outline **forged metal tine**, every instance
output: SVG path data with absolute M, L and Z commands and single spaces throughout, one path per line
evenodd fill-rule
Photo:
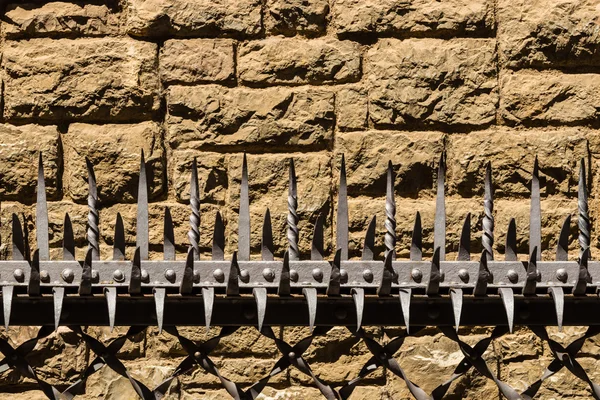
M 82 267 L 82 275 L 80 285 L 78 291 L 79 295 L 91 295 L 92 291 L 92 264 L 94 249 L 89 247 Z
M 459 247 L 457 261 L 470 261 L 470 236 L 471 214 L 468 212 L 462 228 L 461 235 L 459 242 Z
M 225 229 L 223 221 L 221 215 L 219 211 L 217 211 L 215 219 L 214 229 L 213 233 L 212 256 L 212 260 L 217 261 L 224 261 L 225 234 Z
M 506 239 L 505 254 L 505 261 L 518 261 L 517 254 L 517 246 L 516 227 L 516 223 L 515 218 L 512 218 L 509 223 Z
M 197 160 L 195 156 L 192 162 L 192 168 L 190 182 L 190 213 L 189 222 L 190 228 L 188 232 L 188 238 L 190 245 L 194 251 L 194 260 L 199 260 L 200 251 L 199 247 L 200 235 L 200 203 L 199 190 L 198 175 Z
M 263 287 L 254 287 L 253 290 L 253 295 L 255 299 L 257 307 L 257 323 L 259 332 L 262 331 L 264 321 L 266 312 L 267 298 L 267 289 Z
M 73 232 L 72 224 L 68 213 L 65 214 L 63 229 L 63 260 L 75 260 L 75 246 Z
M 579 266 L 579 272 L 575 286 L 573 287 L 572 294 L 575 295 L 586 295 L 587 284 L 591 282 L 591 278 L 588 269 L 588 262 L 590 255 L 589 247 L 584 250 L 580 259 L 578 262 Z
M 137 295 L 141 294 L 141 251 L 140 247 L 136 247 L 131 269 L 131 273 L 128 291 L 130 295 Z
M 445 247 L 446 225 L 445 196 L 445 185 L 446 163 L 446 155 L 444 150 L 441 155 L 438 167 L 437 185 L 436 204 L 434 223 L 434 248 L 440 248 L 440 260 L 445 261 Z
M 455 322 L 456 332 L 458 332 L 460 324 L 460 320 L 462 311 L 463 299 L 463 293 L 462 289 L 456 288 L 452 288 L 449 292 L 453 309 L 453 313 Z
M 400 288 L 399 293 L 399 298 L 404 321 L 406 328 L 407 334 L 411 333 L 410 332 L 410 308 L 412 292 L 412 288 Z
M 290 274 L 289 257 L 289 253 L 287 250 L 284 254 L 282 271 L 281 274 L 278 289 L 278 296 L 289 296 L 291 292 L 290 283 Z
M 531 253 L 529 261 L 527 266 L 526 277 L 523 289 L 523 295 L 534 295 L 536 289 L 538 272 L 537 269 L 537 247 L 534 247 Z
M 162 333 L 163 324 L 164 318 L 164 308 L 165 304 L 166 288 L 161 288 L 155 287 L 153 290 L 155 304 L 157 323 L 159 334 Z
M 484 249 L 481 255 L 478 274 L 473 293 L 474 296 L 485 296 L 487 293 L 487 288 L 489 282 L 490 284 L 493 280 L 493 276 L 488 267 L 488 256 L 487 250 Z
M 65 288 L 60 286 L 51 288 L 53 292 L 54 314 L 54 319 L 55 331 L 57 330 L 59 325 L 62 312 L 63 300 L 64 300 Z
M 240 271 L 237 259 L 237 252 L 234 252 L 232 257 L 230 271 L 228 281 L 226 288 L 226 296 L 235 296 L 239 295 L 239 277 Z
M 164 233 L 163 254 L 164 260 L 169 260 L 174 261 L 176 257 L 175 252 L 174 230 L 172 218 L 169 207 L 165 207 L 164 222 Z
M 362 256 L 362 261 L 372 261 L 374 258 L 375 236 L 376 222 L 376 216 L 373 217 L 367 229 L 364 241 Z M 386 255 L 387 253 L 390 251 L 386 251 Z
M 410 261 L 422 261 L 422 232 L 421 219 L 420 212 L 417 211 L 413 230 L 411 243 L 410 254 Z
M 145 160 L 144 155 L 144 150 L 141 151 L 140 170 L 139 181 L 138 185 L 137 206 L 136 238 L 136 247 L 139 248 L 140 255 L 140 259 L 144 260 L 148 260 L 149 232 L 148 209 L 148 196 L 147 181 Z
M 537 155 L 534 162 L 534 167 L 532 176 L 531 191 L 530 229 L 529 248 L 529 253 L 531 254 L 533 249 L 537 249 L 535 256 L 537 261 L 541 260 L 541 213 L 540 192 L 539 171 Z
M 187 253 L 186 262 L 179 291 L 181 295 L 188 295 L 192 294 L 193 289 L 194 271 L 194 262 L 195 252 L 192 246 L 190 246 Z
M 37 191 L 36 214 L 36 231 L 37 247 L 39 251 L 39 260 L 49 260 L 49 240 L 48 235 L 49 231 L 48 224 L 48 214 L 46 198 L 46 193 L 43 162 L 42 159 L 42 154 L 40 151 L 39 155 L 38 172 Z
M 341 257 L 342 249 L 338 248 L 335 255 L 334 260 L 331 264 L 332 269 L 329 284 L 326 292 L 327 296 L 340 296 L 340 286 L 341 276 L 340 272 L 341 264 Z
M 385 254 L 391 251 L 393 254 L 393 259 L 395 259 L 395 248 L 397 239 L 396 234 L 396 208 L 394 192 L 394 187 L 395 179 L 392 162 L 388 161 L 386 193 L 386 203 L 385 207 L 386 215 L 385 226 L 386 230 L 385 237 L 385 245 L 386 249 Z
M 348 258 L 349 225 L 347 191 L 345 156 L 346 155 L 342 154 L 339 183 L 337 219 L 336 232 L 336 247 L 341 250 L 341 260 L 347 260 Z
M 106 298 L 108 311 L 110 332 L 112 332 L 114 328 L 116 315 L 117 287 L 104 287 L 104 294 Z
M 12 303 L 14 290 L 14 286 L 2 286 L 3 313 L 4 319 L 4 326 L 7 331 L 9 327 L 10 318 L 12 307 Z
M 88 248 L 93 249 L 92 258 L 94 260 L 99 260 L 100 256 L 99 243 L 99 213 L 97 207 L 98 199 L 96 178 L 93 165 L 87 157 L 85 158 L 88 175 L 88 213 L 87 234 Z
M 261 257 L 263 261 L 274 261 L 274 251 L 273 238 L 271 218 L 270 211 L 268 207 L 264 216 L 263 229 L 262 229 L 261 252 Z
M 499 288 L 498 291 L 503 303 L 507 317 L 508 328 L 510 333 L 513 333 L 514 323 L 514 294 L 513 289 L 509 288 Z
M 316 288 L 308 288 L 306 287 L 301 290 L 303 294 L 306 299 L 308 308 L 309 316 L 309 323 L 310 333 L 312 334 L 314 329 L 316 317 L 317 305 L 317 292 Z
M 238 227 L 238 259 L 241 261 L 246 261 L 250 260 L 250 224 L 249 203 L 248 172 L 246 155 L 244 152 L 242 166 L 242 173 L 240 195 L 240 203 Z
M 213 287 L 202 287 L 202 294 L 204 307 L 205 323 L 207 334 L 210 329 L 210 325 L 213 311 L 214 300 L 215 294 Z
M 562 332 L 564 312 L 564 292 L 562 287 L 555 286 L 547 289 L 552 298 L 554 302 L 557 319 L 557 324 L 559 332 Z
M 361 328 L 364 310 L 364 306 L 365 296 L 363 288 L 352 288 L 351 291 L 353 299 L 355 305 L 357 320 L 357 327 L 356 331 L 358 332 Z
M 23 233 L 21 224 L 17 214 L 13 213 L 12 216 L 12 260 L 25 260 L 25 251 Z
M 558 240 L 557 244 L 556 255 L 556 261 L 568 261 L 568 249 L 571 218 L 570 213 L 566 218 L 562 226 Z
M 392 264 L 393 252 L 389 252 L 385 257 L 382 278 L 380 285 L 377 291 L 378 296 L 389 296 L 391 293 L 391 288 L 394 277 L 394 270 Z
M 491 162 L 487 162 L 484 181 L 485 190 L 484 188 L 484 215 L 482 223 L 483 227 L 482 245 L 487 253 L 486 257 L 490 260 L 494 259 L 493 251 L 494 237 L 494 227 L 493 204 L 493 189 L 492 185 Z
M 588 207 L 588 196 L 586 179 L 585 162 L 583 158 L 581 159 L 578 188 L 578 225 L 579 231 L 578 240 L 580 248 L 579 257 L 583 257 L 583 252 L 590 247 L 591 228 Z
M 295 172 L 295 168 L 293 159 L 290 159 L 289 170 L 288 204 L 287 225 L 287 235 L 290 260 L 296 261 L 299 260 L 299 249 L 298 245 L 299 239 L 299 231 L 298 227 L 299 217 L 297 211 L 298 204 L 297 189 L 297 180 Z
M 113 260 L 117 261 L 121 261 L 125 259 L 125 237 L 123 220 L 120 213 L 117 213 L 116 221 L 115 226 L 114 243 L 113 250 Z
M 427 286 L 426 293 L 428 296 L 437 295 L 439 292 L 439 284 L 441 280 L 440 263 L 440 258 L 441 248 L 437 247 L 435 250 L 431 265 L 431 271 L 429 281 Z
M 33 255 L 33 259 L 31 265 L 30 275 L 28 287 L 28 296 L 40 296 L 40 268 L 39 264 L 40 258 L 39 253 L 40 253 L 39 249 L 36 249 Z
M 323 228 L 323 215 L 319 214 L 315 222 L 313 233 L 311 248 L 311 260 L 315 261 L 319 260 L 323 260 L 324 249 Z

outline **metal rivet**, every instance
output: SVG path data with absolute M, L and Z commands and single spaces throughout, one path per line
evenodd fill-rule
M 345 308 L 338 307 L 335 311 L 335 315 L 337 319 L 342 320 L 346 319 L 347 315 L 347 312 Z
M 146 283 L 147 282 L 149 282 L 149 274 L 147 270 L 143 269 L 141 271 L 141 280 Z
M 221 283 L 224 281 L 224 277 L 225 277 L 224 273 L 221 269 L 217 269 L 213 272 L 213 276 L 216 281 Z
M 343 285 L 344 284 L 348 282 L 348 273 L 346 269 L 342 268 L 341 270 L 340 268 L 340 281 Z
M 463 268 L 458 271 L 458 275 L 461 280 L 465 283 L 467 283 L 469 280 L 469 274 L 467 270 Z
M 435 320 L 433 319 L 437 319 L 440 315 L 440 311 L 438 307 L 434 305 L 429 305 L 427 313 L 429 318 Z
M 113 274 L 113 279 L 118 282 L 123 282 L 125 279 L 124 273 L 120 270 L 115 270 Z
M 197 359 L 199 359 L 201 357 L 201 353 L 198 351 L 194 353 L 194 357 Z
M 176 278 L 176 274 L 174 270 L 172 269 L 167 269 L 164 274 L 165 278 L 166 279 L 170 282 L 174 282 Z
M 248 320 L 251 320 L 255 318 L 256 317 L 256 313 L 255 308 L 247 307 L 249 308 L 245 308 L 243 312 L 244 317 Z
M 293 269 L 291 270 L 290 271 L 290 280 L 293 282 L 297 282 L 299 278 L 299 276 L 298 272 L 294 269 Z
M 240 280 L 245 283 L 248 283 L 250 278 L 249 273 L 246 269 L 242 269 L 240 272 Z
M 40 280 L 43 282 L 49 282 L 50 278 L 49 274 L 47 270 L 42 270 L 40 273 Z
M 411 276 L 413 280 L 414 281 L 418 283 L 421 282 L 423 276 L 422 272 L 419 269 L 415 268 L 411 271 Z
M 568 274 L 566 270 L 567 269 L 561 268 L 557 270 L 556 274 L 556 278 L 560 281 L 564 283 L 565 282 L 568 280 Z
M 536 280 L 537 282 L 541 282 L 542 277 L 541 273 L 542 272 L 538 270 L 537 272 L 536 270 Z
M 193 282 L 195 283 L 199 283 L 200 281 L 200 272 L 198 270 L 194 270 L 193 273 Z
M 16 281 L 22 282 L 23 281 L 25 276 L 23 270 L 21 269 L 16 269 L 13 274 Z
M 369 269 L 365 269 L 363 272 L 363 277 L 366 282 L 371 283 L 373 280 L 373 274 L 371 270 Z
M 316 281 L 321 282 L 323 279 L 323 273 L 320 268 L 315 268 L 314 270 L 313 268 L 312 275 L 313 277 Z
M 515 283 L 517 282 L 519 278 L 518 273 L 514 270 L 510 269 L 507 273 L 507 277 L 511 283 Z
M 61 276 L 63 280 L 69 283 L 73 281 L 74 277 L 74 273 L 72 269 L 68 268 L 67 268 L 62 271 Z
M 275 279 L 275 275 L 274 271 L 270 268 L 265 268 L 263 271 L 263 275 L 264 279 L 270 282 L 271 282 Z
M 92 270 L 92 274 L 91 277 L 93 282 L 98 282 L 99 280 L 99 274 L 97 270 Z
M 295 352 L 291 351 L 290 353 L 289 351 L 288 357 L 291 359 L 295 359 L 296 357 L 296 356 Z

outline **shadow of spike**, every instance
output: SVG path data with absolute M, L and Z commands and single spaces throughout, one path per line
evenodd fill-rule
M 415 219 L 411 242 L 410 255 L 410 261 L 422 261 L 422 229 L 420 212 L 417 211 Z
M 25 252 L 26 253 L 24 240 L 22 227 L 19 219 L 16 213 L 12 213 L 12 260 L 26 260 Z
M 317 217 L 315 222 L 311 244 L 311 260 L 316 261 L 323 260 L 324 250 L 323 228 L 324 218 L 321 212 Z
M 188 295 L 192 294 L 193 289 L 194 271 L 194 250 L 192 246 L 190 246 L 187 253 L 186 262 L 179 291 L 181 295 Z
M 213 233 L 212 254 L 212 260 L 217 261 L 224 261 L 225 234 L 225 229 L 221 215 L 219 211 L 217 211 L 215 221 Z
M 561 229 L 557 243 L 556 254 L 556 261 L 568 261 L 568 248 L 570 231 L 571 215 L 569 214 L 565 219 Z
M 269 208 L 267 208 L 264 217 L 262 232 L 261 243 L 261 257 L 263 261 L 274 261 L 274 253 L 273 236 L 272 229 L 271 216 Z
M 440 261 L 440 255 L 441 251 L 439 246 L 435 250 L 431 265 L 431 271 L 428 282 L 426 290 L 426 294 L 429 296 L 433 296 L 438 295 L 439 291 L 439 285 L 441 280 Z
M 331 262 L 331 274 L 330 279 L 327 290 L 327 296 L 339 296 L 340 294 L 341 273 L 340 272 L 341 259 L 342 249 L 337 249 L 333 262 Z
M 536 288 L 537 284 L 537 278 L 538 274 L 537 267 L 537 248 L 538 247 L 534 246 L 531 253 L 529 261 L 527 267 L 526 276 L 523 289 L 523 295 L 535 295 Z
M 118 261 L 123 261 L 125 258 L 125 237 L 123 220 L 121 214 L 117 212 L 115 227 L 113 251 L 113 260 Z
M 462 227 L 461 234 L 459 241 L 459 246 L 457 260 L 460 261 L 470 261 L 470 236 L 471 214 L 467 213 Z
M 84 262 L 82 266 L 82 273 L 81 280 L 79 288 L 79 295 L 84 295 L 84 296 L 92 294 L 92 270 L 93 268 L 92 263 L 94 248 L 89 248 L 86 254 Z
M 511 219 L 509 223 L 506 237 L 505 254 L 505 261 L 518 261 L 517 250 L 517 235 L 516 230 L 517 230 L 515 217 Z
M 131 273 L 128 291 L 130 295 L 141 295 L 141 252 L 140 247 L 136 247 L 134 256 L 131 267 Z
M 281 272 L 278 289 L 278 296 L 289 296 L 291 292 L 290 270 L 289 261 L 289 253 L 287 250 L 284 254 L 282 270 Z
M 164 228 L 163 257 L 164 260 L 174 261 L 176 257 L 175 252 L 175 244 L 173 223 L 171 213 L 169 207 L 165 207 L 164 222 Z
M 370 222 L 366 232 L 363 245 L 362 258 L 363 261 L 370 261 L 374 259 L 375 234 L 376 224 L 376 216 L 373 216 Z
M 71 220 L 68 213 L 66 213 L 64 218 L 63 231 L 63 260 L 75 260 L 75 247 L 73 231 Z

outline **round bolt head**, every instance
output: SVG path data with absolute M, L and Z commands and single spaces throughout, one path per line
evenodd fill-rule
M 423 275 L 421 271 L 417 268 L 414 268 L 411 272 L 411 276 L 414 282 L 420 283 L 422 279 Z
M 340 281 L 343 285 L 344 284 L 348 282 L 348 273 L 346 269 L 342 268 L 340 270 Z
M 507 277 L 511 283 L 515 283 L 517 282 L 519 278 L 518 274 L 514 269 L 513 271 L 512 269 L 507 272 Z
M 297 282 L 299 278 L 299 274 L 298 273 L 295 269 L 291 269 L 290 272 L 290 280 L 293 282 Z
M 248 283 L 250 278 L 249 273 L 246 269 L 244 269 L 240 271 L 240 280 L 245 283 Z
M 195 283 L 199 283 L 200 281 L 200 272 L 196 270 L 194 270 L 193 273 L 193 282 Z
M 143 269 L 141 271 L 141 280 L 145 283 L 149 282 L 149 274 L 147 270 Z
M 120 270 L 115 270 L 113 274 L 113 279 L 117 282 L 122 282 L 125 280 L 125 276 L 123 272 Z
M 46 270 L 42 270 L 40 273 L 40 280 L 43 282 L 48 282 L 50 281 L 50 277 L 48 271 Z
M 542 277 L 541 273 L 542 272 L 538 270 L 537 272 L 536 270 L 536 280 L 537 282 L 541 282 Z
M 469 280 L 469 274 L 467 270 L 463 268 L 458 271 L 458 275 L 461 280 L 465 283 L 467 283 Z
M 224 280 L 225 276 L 224 272 L 220 269 L 216 269 L 213 273 L 213 276 L 216 281 L 222 283 Z
M 16 281 L 22 282 L 24 279 L 25 275 L 23 270 L 19 268 L 15 270 L 13 275 Z
M 372 271 L 369 269 L 365 269 L 363 272 L 363 277 L 366 282 L 370 283 L 372 282 L 374 277 Z
M 557 270 L 556 274 L 556 278 L 561 282 L 565 283 L 568 279 L 568 274 L 566 270 L 567 269 L 561 268 Z
M 346 319 L 347 315 L 347 311 L 345 308 L 339 307 L 337 307 L 334 313 L 337 319 L 342 320 Z
M 312 275 L 315 280 L 319 282 L 321 282 L 323 279 L 323 273 L 321 269 L 319 268 L 314 268 L 312 272 Z
M 99 272 L 96 270 L 92 270 L 92 275 L 91 277 L 93 282 L 97 283 L 99 280 Z
M 166 279 L 170 282 L 172 283 L 174 282 L 176 278 L 176 274 L 174 270 L 170 269 L 167 269 L 164 274 L 165 278 Z
M 296 356 L 295 352 L 291 351 L 290 353 L 289 351 L 288 357 L 291 359 L 295 359 L 296 357 Z
M 270 282 L 271 282 L 275 279 L 275 275 L 274 271 L 270 268 L 265 268 L 263 271 L 263 275 L 264 279 Z
M 194 354 L 194 356 L 197 360 L 198 359 L 201 357 L 201 353 L 198 351 L 197 350 Z
M 67 282 L 70 283 L 73 281 L 74 277 L 74 273 L 72 269 L 68 268 L 67 268 L 63 270 L 61 274 L 62 279 Z

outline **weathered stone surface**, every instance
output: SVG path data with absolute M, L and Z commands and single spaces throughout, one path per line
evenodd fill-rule
M 257 0 L 242 0 L 238 1 L 218 0 L 212 0 L 201 2 L 193 0 L 177 0 L 166 2 L 159 0 L 127 0 L 128 22 L 128 31 L 131 35 L 147 37 L 201 37 L 230 36 L 247 38 L 257 36 L 261 31 L 261 2 Z
M 385 34 L 438 37 L 469 36 L 493 36 L 494 22 L 494 2 L 487 0 L 478 0 L 474 1 L 462 0 L 443 1 L 421 0 L 411 1 L 389 0 L 336 0 L 332 7 L 332 23 L 338 35 L 359 34 Z
M 230 89 L 218 86 L 203 86 L 195 87 L 173 86 L 167 91 L 168 117 L 168 143 L 175 148 L 209 148 L 231 146 L 246 149 L 259 146 L 263 149 L 268 146 L 269 152 L 284 148 L 289 151 L 289 145 L 293 145 L 297 148 L 310 146 L 320 148 L 327 147 L 332 138 L 334 119 L 334 94 L 325 90 L 307 89 L 271 88 L 264 90 L 257 90 L 242 88 Z
M 570 1 L 554 0 L 517 1 L 501 0 L 498 3 L 498 33 L 500 53 L 503 61 L 507 66 L 515 68 L 528 67 L 559 67 L 582 66 L 597 66 L 600 61 L 600 21 L 597 15 L 600 4 L 599 0 L 574 0 Z
M 337 41 L 330 39 L 321 39 L 307 40 L 279 38 L 270 38 L 260 41 L 248 42 L 239 48 L 238 70 L 241 81 L 250 85 L 343 83 L 356 81 L 360 78 L 361 58 L 358 44 L 347 41 Z
M 400 41 L 393 39 L 383 39 L 371 48 L 367 54 L 365 64 L 365 70 L 369 83 L 369 119 L 377 126 L 393 126 L 410 124 L 421 125 L 482 125 L 491 123 L 495 120 L 496 106 L 498 101 L 494 41 L 485 39 L 444 41 L 435 39 L 419 39 Z
M 265 29 L 272 34 L 281 34 L 287 36 L 293 36 L 297 34 L 308 36 L 315 36 L 325 33 L 329 8 L 328 0 L 267 0 L 264 19 Z
M 4 95 L 5 119 L 17 121 L 65 121 L 80 120 L 129 121 L 149 118 L 158 108 L 158 75 L 156 69 L 156 44 L 124 38 L 87 38 L 75 40 L 63 39 L 58 40 L 42 39 L 6 43 L 2 61 L 5 88 Z
M 234 44 L 232 40 L 224 39 L 191 39 L 187 40 L 167 40 L 161 48 L 160 61 L 160 72 L 162 81 L 167 84 L 186 83 L 226 82 L 234 79 Z
M 150 198 L 159 196 L 163 193 L 166 182 L 163 150 L 160 127 L 155 122 L 146 122 L 138 124 L 125 124 L 93 125 L 76 123 L 69 126 L 68 132 L 64 135 L 65 167 L 64 175 L 65 193 L 75 201 L 83 203 L 87 202 L 88 190 L 85 156 L 93 163 L 97 180 L 99 201 L 103 204 L 130 202 L 135 202 L 137 198 L 141 151 L 144 151 Z
M 119 33 L 120 23 L 116 4 L 100 2 L 93 2 L 89 4 L 82 2 L 61 2 L 57 1 L 44 4 L 36 3 L 8 4 L 3 21 L 3 29 L 7 38 L 14 39 L 40 37 L 66 37 L 99 36 Z
M 62 167 L 62 158 L 59 133 L 55 126 L 47 126 L 31 125 L 15 126 L 7 124 L 0 124 L 0 167 L 0 197 L 1 201 L 12 200 L 28 203 L 35 201 L 35 190 L 37 182 L 38 162 L 39 151 L 43 153 L 44 172 L 48 199 L 56 199 L 61 193 L 59 172 Z
M 336 92 L 336 119 L 338 130 L 345 131 L 362 130 L 366 128 L 368 116 L 368 92 L 365 87 L 343 87 Z
M 561 124 L 566 125 L 585 124 L 596 120 L 600 106 L 600 96 L 598 95 L 600 86 L 600 76 L 596 74 L 567 74 L 554 71 L 541 71 L 524 70 L 515 72 L 506 71 L 501 74 L 501 83 L 500 115 L 505 123 L 509 124 L 536 125 Z

